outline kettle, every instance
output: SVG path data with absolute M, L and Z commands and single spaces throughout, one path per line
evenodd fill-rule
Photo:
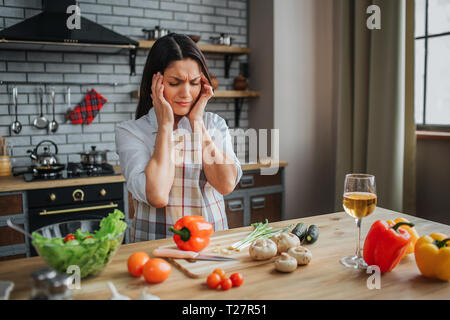
M 43 140 L 33 149 L 35 150 L 27 150 L 27 153 L 30 153 L 30 158 L 33 159 L 34 165 L 38 167 L 45 166 L 50 166 L 59 164 L 56 155 L 58 153 L 58 149 L 57 146 L 53 141 L 49 140 Z M 52 144 L 55 148 L 55 152 L 54 154 L 50 152 L 49 151 L 49 147 L 44 147 L 44 152 L 43 152 L 39 154 L 38 151 L 39 146 L 44 142 L 48 142 Z

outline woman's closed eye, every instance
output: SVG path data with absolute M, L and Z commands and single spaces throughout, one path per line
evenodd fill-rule
M 181 83 L 173 83 L 169 82 L 169 85 L 174 87 L 175 86 L 179 85 Z M 200 85 L 200 83 L 198 82 L 191 82 L 191 85 L 196 86 Z

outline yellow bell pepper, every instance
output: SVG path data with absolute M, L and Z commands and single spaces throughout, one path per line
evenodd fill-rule
M 434 233 L 432 234 L 423 236 L 418 239 L 415 246 L 415 257 L 416 263 L 420 271 L 425 277 L 436 278 L 443 280 L 450 280 L 450 238 L 441 233 Z
M 402 228 L 405 230 L 409 233 L 411 237 L 411 241 L 405 253 L 404 252 L 404 256 L 410 254 L 414 253 L 415 249 L 415 244 L 419 237 L 419 235 L 415 228 L 407 225 L 403 225 L 398 228 Z M 394 220 L 388 220 L 387 223 L 391 226 L 393 226 L 400 222 L 410 222 L 406 219 L 402 218 L 398 218 Z

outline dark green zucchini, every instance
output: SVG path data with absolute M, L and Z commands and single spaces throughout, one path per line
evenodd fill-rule
M 304 223 L 300 222 L 302 223 L 298 223 L 294 229 L 290 232 L 297 236 L 300 240 L 302 243 L 305 238 L 307 231 L 307 227 Z
M 317 225 L 310 225 L 306 233 L 305 240 L 306 243 L 311 244 L 317 241 L 319 237 L 319 229 Z

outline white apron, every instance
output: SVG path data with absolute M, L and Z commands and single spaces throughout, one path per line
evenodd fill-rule
M 131 242 L 144 241 L 172 237 L 172 233 L 168 229 L 174 225 L 176 221 L 186 215 L 202 215 L 206 221 L 212 223 L 215 231 L 227 229 L 228 228 L 223 196 L 210 185 L 205 176 L 202 166 L 202 146 L 199 134 L 186 133 L 180 134 L 174 131 L 175 167 L 175 178 L 169 196 L 168 206 L 161 208 L 156 208 L 133 199 L 133 203 L 135 210 L 135 215 L 130 235 Z

